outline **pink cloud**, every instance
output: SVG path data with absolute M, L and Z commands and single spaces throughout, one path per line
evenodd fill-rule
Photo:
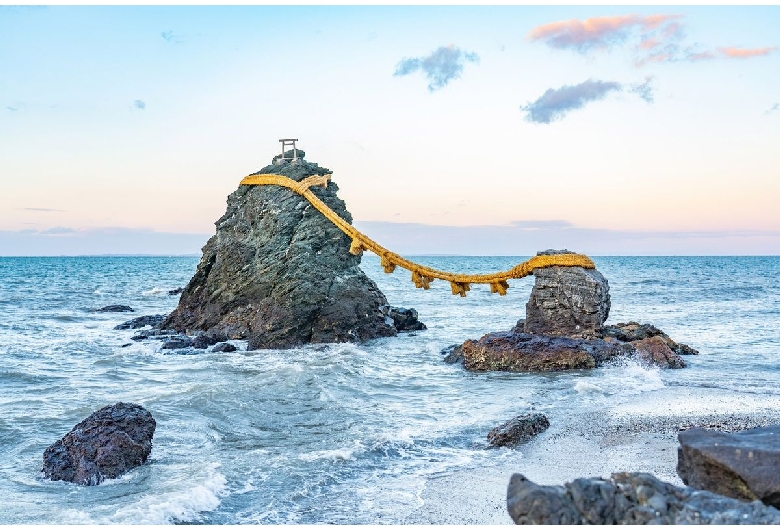
M 550 46 L 556 48 L 574 48 L 583 53 L 592 48 L 605 48 L 614 43 L 620 42 L 626 39 L 632 30 L 639 29 L 646 40 L 649 33 L 663 27 L 667 29 L 673 20 L 680 18 L 680 15 L 668 15 L 660 14 L 645 17 L 637 15 L 624 15 L 595 17 L 582 20 L 574 19 L 549 23 L 538 26 L 529 32 L 528 37 L 531 41 L 543 40 Z M 675 24 L 675 28 L 671 32 L 675 35 L 679 30 L 679 25 Z
M 717 49 L 723 57 L 729 58 L 740 59 L 762 56 L 765 56 L 777 50 L 777 47 L 768 47 L 751 49 L 747 48 L 722 47 Z

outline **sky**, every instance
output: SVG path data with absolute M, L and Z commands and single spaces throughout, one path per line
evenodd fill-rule
M 381 244 L 401 254 L 488 254 L 525 256 L 546 248 L 565 248 L 595 255 L 780 254 L 780 6 L 550 6 L 385 6 L 142 6 L 0 7 L 0 255 L 134 254 L 198 254 L 242 177 L 265 166 L 279 150 L 279 138 L 297 138 L 308 160 L 330 168 L 357 226 Z

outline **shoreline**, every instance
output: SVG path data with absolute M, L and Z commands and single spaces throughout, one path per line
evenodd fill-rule
M 774 424 L 780 424 L 780 411 L 765 410 L 760 412 L 647 417 L 613 418 L 604 425 L 587 422 L 599 420 L 598 414 L 586 415 L 575 425 L 563 425 L 553 426 L 532 440 L 513 449 L 488 449 L 498 451 L 514 451 L 513 455 L 492 466 L 455 471 L 442 476 L 428 478 L 420 497 L 423 504 L 405 518 L 403 524 L 469 525 L 473 524 L 496 525 L 513 524 L 506 507 L 506 494 L 511 474 L 520 473 L 539 485 L 562 485 L 577 478 L 606 477 L 617 472 L 649 472 L 662 481 L 679 486 L 684 485 L 676 471 L 679 426 L 717 428 L 724 431 L 737 431 Z

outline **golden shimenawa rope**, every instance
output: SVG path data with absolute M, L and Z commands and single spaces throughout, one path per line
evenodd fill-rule
M 429 285 L 435 278 L 450 282 L 452 294 L 464 297 L 470 289 L 470 283 L 489 284 L 492 292 L 504 296 L 509 286 L 506 280 L 522 278 L 531 274 L 535 268 L 542 268 L 556 266 L 581 267 L 595 270 L 595 265 L 589 257 L 579 254 L 539 255 L 517 265 L 510 270 L 491 274 L 471 275 L 453 273 L 441 271 L 412 262 L 386 249 L 355 228 L 337 214 L 313 193 L 309 188 L 316 185 L 326 188 L 331 174 L 310 176 L 298 182 L 285 176 L 272 174 L 255 174 L 243 178 L 240 185 L 275 185 L 289 188 L 305 198 L 331 222 L 352 239 L 350 250 L 352 254 L 359 255 L 365 250 L 369 250 L 380 257 L 385 273 L 392 273 L 397 265 L 411 272 L 415 287 L 429 289 Z

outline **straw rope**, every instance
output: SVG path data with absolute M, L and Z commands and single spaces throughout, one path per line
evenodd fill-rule
M 522 278 L 531 274 L 534 269 L 556 266 L 579 267 L 595 270 L 595 265 L 589 257 L 579 254 L 538 255 L 506 271 L 489 274 L 469 275 L 446 272 L 415 263 L 383 247 L 358 230 L 338 215 L 309 189 L 313 186 L 327 187 L 330 175 L 316 175 L 297 181 L 281 175 L 269 174 L 256 174 L 245 177 L 239 184 L 244 185 L 275 185 L 289 188 L 306 199 L 329 220 L 352 240 L 350 250 L 352 254 L 359 255 L 367 249 L 380 257 L 381 265 L 386 273 L 392 273 L 398 266 L 411 272 L 412 280 L 417 288 L 429 289 L 431 283 L 435 278 L 450 282 L 452 294 L 465 297 L 470 288 L 470 284 L 490 284 L 491 292 L 505 295 L 509 285 L 507 280 Z

